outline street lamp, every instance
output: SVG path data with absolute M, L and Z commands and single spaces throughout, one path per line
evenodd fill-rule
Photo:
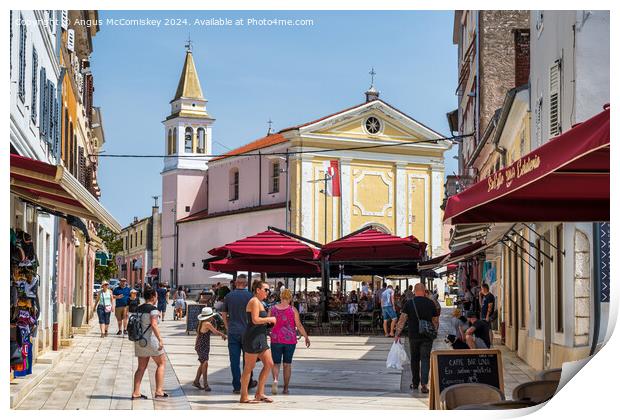
M 307 181 L 313 183 L 320 182 L 324 182 L 324 188 L 318 192 L 325 194 L 324 203 L 324 244 L 328 243 L 327 242 L 327 200 L 328 192 L 327 194 L 328 185 L 328 181 L 331 181 L 332 177 L 326 170 L 325 174 L 325 178 Z

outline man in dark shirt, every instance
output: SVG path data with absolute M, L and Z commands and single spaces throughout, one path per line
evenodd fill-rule
M 482 320 L 489 322 L 493 321 L 493 314 L 495 310 L 495 296 L 490 292 L 488 284 L 484 283 L 481 289 L 482 302 L 481 307 L 481 314 L 480 316 Z
M 250 292 L 247 288 L 247 276 L 242 274 L 237 277 L 234 290 L 225 295 L 221 313 L 224 324 L 228 334 L 228 344 L 230 365 L 232 377 L 233 392 L 239 394 L 241 390 L 241 381 L 240 358 L 242 355 L 242 338 L 247 326 L 247 320 L 246 307 L 252 296 Z M 251 378 L 249 388 L 256 386 L 257 382 Z
M 477 313 L 475 311 L 471 311 L 467 314 L 467 318 L 471 326 L 467 329 L 465 337 L 466 342 L 470 349 L 481 349 L 490 348 L 490 343 L 491 345 L 489 323 L 483 320 L 478 319 Z
M 416 390 L 421 383 L 421 393 L 429 393 L 428 386 L 427 388 L 430 366 L 430 354 L 432 349 L 433 339 L 419 335 L 419 319 L 432 322 L 433 317 L 439 316 L 440 314 L 435 305 L 431 300 L 425 297 L 425 284 L 419 283 L 414 286 L 414 299 L 408 300 L 401 312 L 400 318 L 396 327 L 396 339 L 399 339 L 402 330 L 406 321 L 409 320 L 408 327 L 411 358 L 412 383 L 411 388 Z

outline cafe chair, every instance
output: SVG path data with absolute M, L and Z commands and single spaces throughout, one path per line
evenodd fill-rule
M 547 401 L 553 397 L 558 387 L 559 381 L 553 380 L 539 380 L 537 381 L 532 381 L 520 384 L 513 391 L 513 400 L 520 401 L 527 401 L 539 404 Z
M 304 313 L 303 325 L 308 329 L 313 329 L 313 330 L 318 332 L 319 336 L 321 332 L 321 328 L 320 315 L 318 312 L 310 312 L 305 314 Z
M 561 368 L 558 368 L 554 369 L 544 370 L 537 375 L 537 379 L 540 380 L 549 380 L 560 381 L 562 369 Z
M 340 330 L 340 331 L 341 336 L 344 332 L 344 321 L 340 315 L 341 314 L 339 314 L 335 312 L 329 312 L 328 315 L 328 335 L 331 334 L 331 329 L 332 327 L 341 329 Z
M 505 401 L 500 401 L 491 403 L 479 404 L 470 404 L 457 407 L 456 410 L 497 410 L 516 409 L 527 408 L 537 404 L 526 401 L 517 401 L 507 400 Z
M 445 410 L 452 410 L 465 405 L 489 403 L 499 402 L 504 400 L 504 394 L 497 388 L 487 384 L 475 383 L 465 383 L 452 385 L 444 389 L 440 395 L 440 407 Z
M 374 320 L 372 313 L 361 313 L 359 314 L 358 323 L 358 335 L 360 335 L 364 329 L 367 330 L 372 333 L 373 329 L 373 318 Z

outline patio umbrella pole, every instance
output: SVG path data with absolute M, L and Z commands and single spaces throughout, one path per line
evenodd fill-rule
M 330 273 L 329 256 L 325 256 L 322 260 L 321 264 L 322 270 L 322 283 L 321 298 L 322 308 L 321 306 L 322 314 L 322 318 L 323 322 L 328 322 L 328 308 L 327 304 L 329 280 L 330 278 Z

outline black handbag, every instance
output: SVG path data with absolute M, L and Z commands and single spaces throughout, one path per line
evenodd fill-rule
M 437 331 L 431 321 L 424 320 L 420 319 L 416 306 L 415 301 L 415 297 L 412 301 L 416 315 L 417 319 L 418 317 L 419 335 L 423 337 L 434 340 L 437 336 Z

